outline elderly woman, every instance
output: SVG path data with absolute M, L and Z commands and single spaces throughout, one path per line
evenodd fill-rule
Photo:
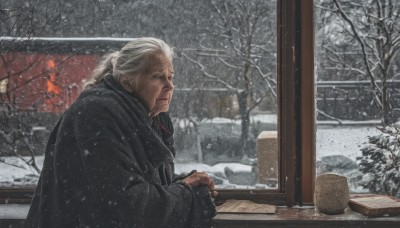
M 215 215 L 215 208 L 210 197 L 216 194 L 211 178 L 204 173 L 193 172 L 185 176 L 175 176 L 173 160 L 175 155 L 172 123 L 167 113 L 174 89 L 173 80 L 172 49 L 161 40 L 153 38 L 140 38 L 132 41 L 123 47 L 120 51 L 107 55 L 95 70 L 93 80 L 76 101 L 64 114 L 51 134 L 47 145 L 43 170 L 36 190 L 26 223 L 26 227 L 72 228 L 77 227 L 209 227 L 211 218 Z

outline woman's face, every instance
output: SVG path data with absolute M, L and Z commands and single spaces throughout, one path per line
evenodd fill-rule
M 170 104 L 174 89 L 173 80 L 174 73 L 173 68 L 171 61 L 162 54 L 155 54 L 150 57 L 147 65 L 142 73 L 137 76 L 138 77 L 136 81 L 135 92 L 145 103 L 145 105 L 149 112 L 150 117 L 153 117 L 157 115 L 161 112 L 168 112 Z

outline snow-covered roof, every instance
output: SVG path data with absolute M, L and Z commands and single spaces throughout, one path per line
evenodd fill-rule
M 117 50 L 123 46 L 126 43 L 135 39 L 136 38 L 124 38 L 102 37 L 12 37 L 4 36 L 0 38 L 2 52 L 22 52 L 45 53 L 66 54 L 64 53 L 73 54 L 102 54 Z
M 72 41 L 70 42 L 77 41 L 107 41 L 116 42 L 114 41 L 121 42 L 128 42 L 133 40 L 137 38 L 125 38 L 105 37 L 16 37 L 2 36 L 1 38 L 0 36 L 0 40 L 11 41 Z

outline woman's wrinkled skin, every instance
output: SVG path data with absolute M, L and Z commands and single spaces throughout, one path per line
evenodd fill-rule
M 161 112 L 168 112 L 174 89 L 173 80 L 174 73 L 173 69 L 172 62 L 162 54 L 157 54 L 150 56 L 148 66 L 146 66 L 144 71 L 138 75 L 135 81 L 136 85 L 130 84 L 124 84 L 124 89 L 130 92 L 135 92 L 144 102 L 146 107 L 149 112 L 149 116 L 153 117 L 157 115 Z
M 200 185 L 207 185 L 212 197 L 216 197 L 218 194 L 218 192 L 214 190 L 214 184 L 212 178 L 208 176 L 205 172 L 197 172 L 187 177 L 182 181 L 189 185 L 193 187 Z

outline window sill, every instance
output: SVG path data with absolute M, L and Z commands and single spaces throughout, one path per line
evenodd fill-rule
M 400 216 L 372 218 L 368 218 L 347 208 L 344 214 L 338 215 L 328 215 L 321 213 L 313 207 L 308 206 L 304 207 L 294 207 L 290 208 L 284 207 L 278 207 L 277 212 L 271 215 L 259 214 L 219 214 L 213 219 L 214 228 L 222 228 L 227 227 L 231 228 L 240 227 L 283 227 L 322 227 L 326 228 L 333 227 L 364 227 L 400 227 Z
M 250 214 L 218 214 L 213 220 L 213 227 L 216 228 L 230 227 L 228 228 L 243 227 L 283 227 L 322 227 L 326 228 L 333 227 L 355 227 L 359 228 L 376 227 L 400 227 L 400 216 L 372 218 L 368 218 L 360 214 L 349 209 L 346 209 L 345 214 L 337 215 L 326 215 L 319 212 L 313 207 L 305 206 L 307 207 L 295 207 L 291 208 L 283 207 L 278 207 L 277 212 L 272 215 Z M 0 204 L 0 227 L 15 227 L 13 228 L 23 227 L 24 221 L 27 215 L 29 208 L 29 204 Z

